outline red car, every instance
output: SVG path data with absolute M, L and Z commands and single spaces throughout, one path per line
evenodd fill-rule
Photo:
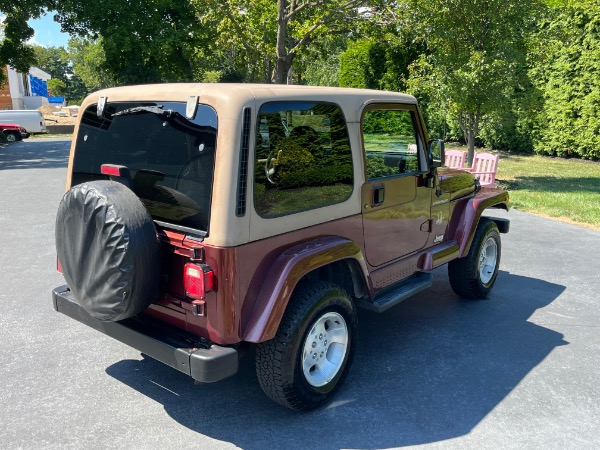
M 4 134 L 9 142 L 15 142 L 29 137 L 30 133 L 26 129 L 19 125 L 13 124 L 0 124 L 0 129 Z

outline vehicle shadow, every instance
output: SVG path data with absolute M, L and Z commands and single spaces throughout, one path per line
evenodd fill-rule
M 452 294 L 444 267 L 435 271 L 433 288 L 380 315 L 368 312 L 360 312 L 359 342 L 353 366 L 347 381 L 330 405 L 309 413 L 293 413 L 271 402 L 260 390 L 250 354 L 242 360 L 240 372 L 231 378 L 215 384 L 194 386 L 189 378 L 151 359 L 121 361 L 107 368 L 106 373 L 163 405 L 166 411 L 176 422 L 198 433 L 248 449 L 279 448 L 381 448 L 423 444 L 459 437 L 468 433 L 506 398 L 519 383 L 558 346 L 566 344 L 561 333 L 527 321 L 535 311 L 552 303 L 566 287 L 500 271 L 494 290 L 487 301 L 464 301 Z
M 67 167 L 70 147 L 70 140 L 37 140 L 27 140 L 5 145 L 0 145 L 0 170 L 19 169 L 27 169 L 31 168 L 36 169 Z

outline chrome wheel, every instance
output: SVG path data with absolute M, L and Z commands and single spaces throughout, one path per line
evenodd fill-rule
M 497 263 L 498 255 L 498 247 L 495 239 L 489 236 L 480 250 L 478 269 L 481 282 L 485 285 L 490 282 L 494 275 Z
M 17 137 L 12 133 L 6 133 L 6 138 L 8 142 L 15 142 L 17 141 Z
M 305 379 L 312 387 L 321 387 L 331 382 L 343 366 L 348 347 L 349 336 L 347 324 L 342 316 L 336 312 L 328 312 L 321 316 L 313 325 L 306 337 L 303 348 L 302 357 L 302 367 Z

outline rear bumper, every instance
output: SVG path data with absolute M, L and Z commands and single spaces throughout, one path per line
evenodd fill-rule
M 238 371 L 238 352 L 235 348 L 223 347 L 198 338 L 190 338 L 154 320 L 136 317 L 117 322 L 104 322 L 92 317 L 76 302 L 67 286 L 62 286 L 53 290 L 53 304 L 55 310 L 68 316 L 124 343 L 155 359 L 188 375 L 197 381 L 206 383 L 218 381 L 233 375 Z

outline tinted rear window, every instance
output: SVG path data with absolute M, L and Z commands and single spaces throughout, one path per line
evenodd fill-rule
M 109 178 L 101 173 L 101 164 L 125 165 L 131 173 L 132 189 L 140 198 L 154 219 L 204 231 L 208 231 L 217 131 L 217 115 L 213 108 L 200 104 L 194 120 L 185 119 L 186 104 L 179 102 L 120 102 L 107 104 L 103 116 L 98 118 L 96 105 L 89 106 L 83 113 L 77 138 L 72 177 L 72 185 L 88 181 Z M 170 116 L 145 111 L 131 114 L 113 115 L 119 112 L 141 106 L 162 106 L 162 110 L 171 110 L 175 113 Z

